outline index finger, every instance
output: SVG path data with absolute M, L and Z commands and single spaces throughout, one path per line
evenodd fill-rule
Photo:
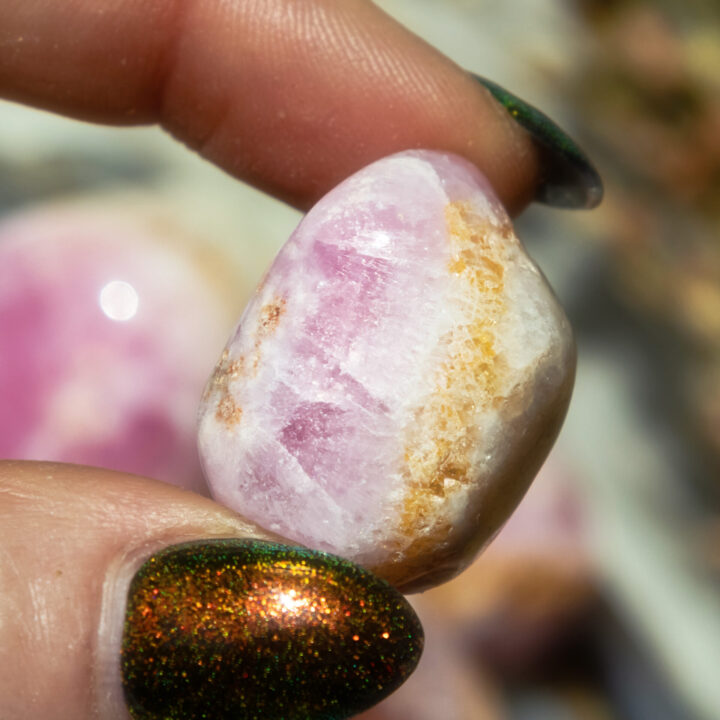
M 7 0 L 0 5 L 0 95 L 84 119 L 115 124 L 158 123 L 185 144 L 234 175 L 301 208 L 307 207 L 342 179 L 373 160 L 401 149 L 422 147 L 445 150 L 465 156 L 484 172 L 509 210 L 518 211 L 532 198 L 540 176 L 539 155 L 531 137 L 490 93 L 457 66 L 365 0 L 153 0 L 94 0 L 91 4 L 81 0 Z

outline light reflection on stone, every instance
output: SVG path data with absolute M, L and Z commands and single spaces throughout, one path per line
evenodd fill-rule
M 195 445 L 195 420 L 199 395 L 232 318 L 212 273 L 204 269 L 202 254 L 185 243 L 182 234 L 125 205 L 76 204 L 42 209 L 8 218 L 0 228 L 0 457 L 70 462 L 100 466 L 152 477 L 206 493 Z
M 100 292 L 99 299 L 99 303 L 103 312 L 108 318 L 118 321 L 126 321 L 132 319 L 138 311 L 139 299 L 137 292 L 131 284 L 121 280 L 113 280 L 106 284 Z

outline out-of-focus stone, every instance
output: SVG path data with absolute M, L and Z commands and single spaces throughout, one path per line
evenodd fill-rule
M 281 251 L 240 320 L 207 387 L 201 410 L 199 437 L 201 456 L 214 496 L 269 529 L 305 545 L 338 553 L 370 568 L 406 590 L 430 586 L 456 575 L 498 530 L 522 496 L 554 440 L 568 404 L 574 373 L 574 348 L 570 327 L 550 288 L 513 233 L 509 219 L 483 176 L 463 158 L 435 152 L 414 150 L 378 161 L 343 182 L 312 209 Z
M 229 326 L 229 309 L 213 273 L 179 232 L 160 223 L 165 216 L 144 210 L 135 214 L 130 201 L 93 201 L 46 207 L 6 219 L 0 229 L 0 457 L 82 463 L 150 476 L 207 494 L 196 450 L 196 406 L 217 348 Z
M 514 514 L 482 556 L 459 577 L 422 595 L 423 606 L 443 617 L 447 628 L 467 657 L 472 658 L 488 672 L 507 681 L 530 680 L 548 676 L 576 663 L 581 649 L 588 643 L 590 622 L 598 608 L 598 582 L 591 559 L 589 531 L 583 497 L 565 464 L 553 452 Z
M 355 720 L 462 720 L 506 720 L 507 714 L 503 707 L 502 691 L 475 661 L 475 656 L 456 640 L 455 628 L 442 611 L 425 602 L 426 594 L 413 596 L 410 600 L 421 621 L 425 635 L 425 645 L 422 657 L 413 675 L 395 692 L 376 706 L 356 717 Z

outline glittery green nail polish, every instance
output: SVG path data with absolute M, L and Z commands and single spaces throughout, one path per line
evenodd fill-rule
M 567 208 L 593 208 L 599 204 L 603 195 L 603 185 L 599 174 L 585 154 L 571 138 L 543 113 L 500 86 L 481 76 L 473 75 L 505 108 L 517 123 L 530 133 L 541 152 L 542 176 L 534 200 L 551 206 Z
M 253 540 L 217 540 L 173 546 L 148 558 L 130 584 L 121 654 L 122 686 L 131 716 L 137 720 L 301 720 L 333 720 L 349 717 L 371 706 L 395 690 L 417 666 L 424 639 L 418 619 L 406 600 L 385 582 L 352 563 L 324 553 Z

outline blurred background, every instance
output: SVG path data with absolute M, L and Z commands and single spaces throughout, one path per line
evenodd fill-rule
M 605 178 L 606 198 L 600 209 L 587 214 L 532 207 L 518 220 L 517 231 L 552 282 L 576 329 L 580 352 L 575 397 L 559 442 L 521 507 L 486 553 L 458 580 L 413 599 L 428 633 L 427 651 L 415 676 L 395 695 L 362 717 L 366 720 L 719 720 L 720 710 L 720 4 L 715 0 L 382 0 L 379 5 L 464 67 L 491 78 L 543 109 L 581 142 Z M 102 129 L 7 103 L 0 105 L 0 457 L 52 459 L 101 465 L 162 478 L 206 493 L 195 452 L 195 412 L 203 384 L 254 285 L 300 217 L 296 212 L 234 181 L 153 129 Z

